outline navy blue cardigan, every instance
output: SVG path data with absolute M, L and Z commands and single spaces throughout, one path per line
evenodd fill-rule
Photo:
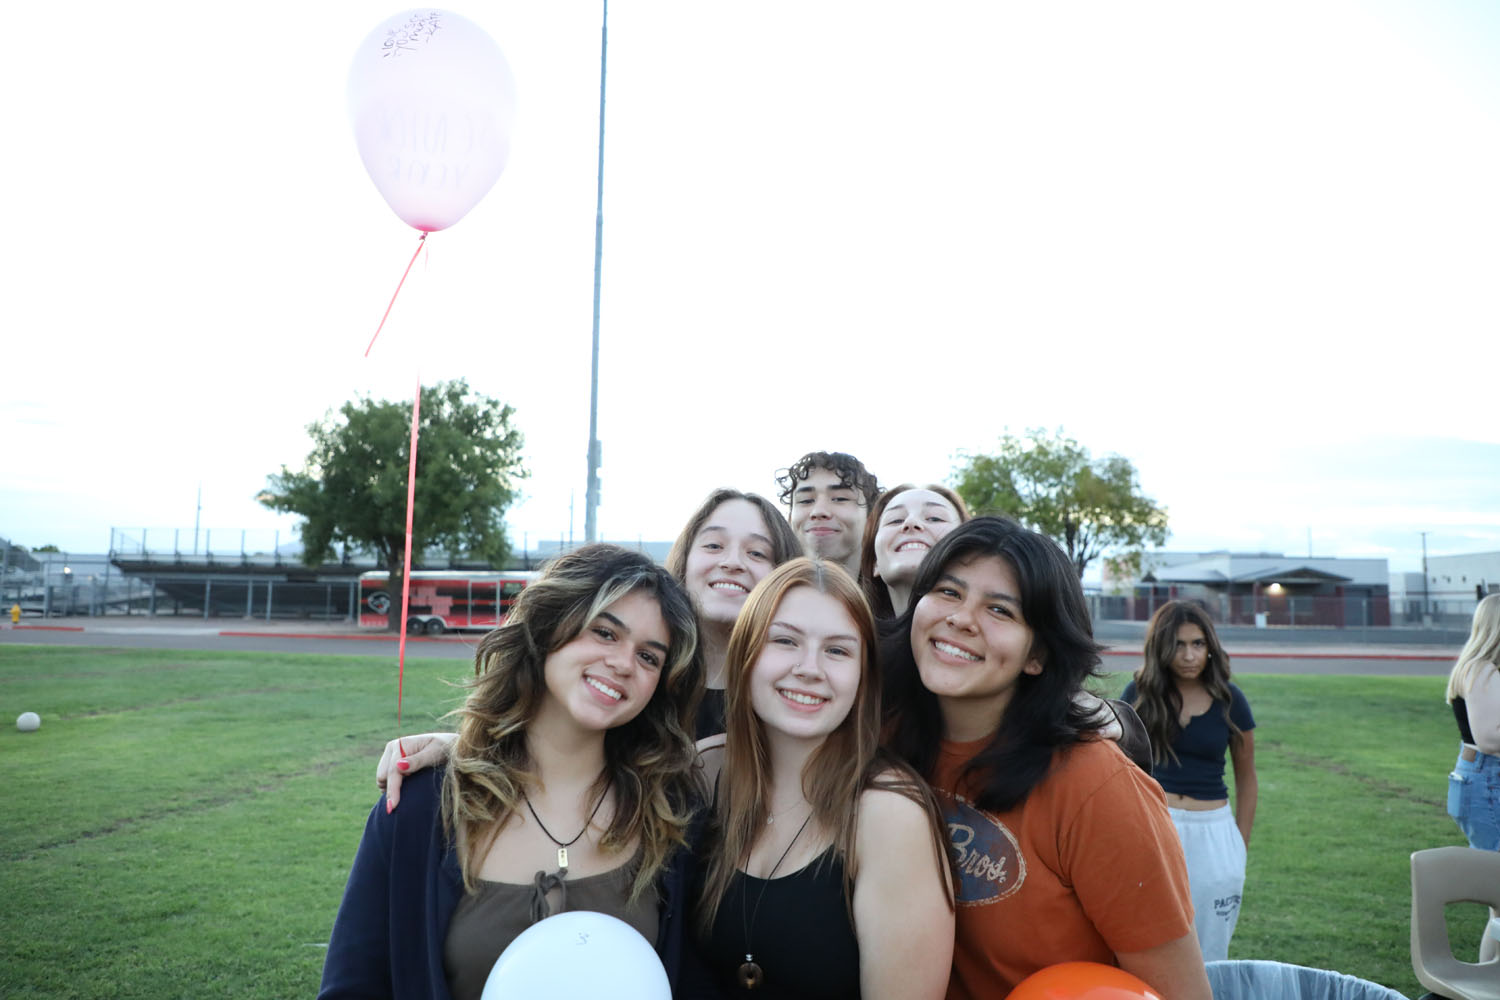
M 444 836 L 440 808 L 443 767 L 409 776 L 403 783 L 400 807 L 388 815 L 383 796 L 370 813 L 332 931 L 319 998 L 429 998 L 450 1000 L 442 956 L 449 922 L 464 892 L 455 846 Z M 662 903 L 656 947 L 675 993 L 682 970 L 687 897 L 693 851 L 678 849 L 659 883 Z

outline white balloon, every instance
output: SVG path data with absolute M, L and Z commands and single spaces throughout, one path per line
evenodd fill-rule
M 498 958 L 486 982 L 480 1000 L 574 1000 L 601 1000 L 671 1000 L 668 977 L 652 945 L 631 926 L 613 916 L 591 911 L 574 911 L 558 914 L 538 922 L 517 936 Z
M 350 113 L 359 152 L 372 181 L 398 217 L 423 233 L 441 230 L 457 222 L 492 188 L 507 162 L 515 110 L 514 83 L 508 63 L 496 43 L 475 23 L 450 12 L 425 7 L 396 14 L 375 28 L 357 50 L 350 73 L 348 91 Z
M 17 729 L 23 732 L 29 732 L 36 731 L 40 726 L 40 718 L 38 714 L 30 711 L 21 714 L 16 721 L 16 725 Z

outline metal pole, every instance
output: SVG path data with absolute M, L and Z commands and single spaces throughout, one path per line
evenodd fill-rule
M 1420 532 L 1422 543 L 1423 600 L 1422 614 L 1424 626 L 1426 623 L 1426 618 L 1429 613 L 1428 565 L 1426 543 L 1427 531 Z
M 267 585 L 265 619 L 268 623 L 271 619 L 271 614 L 273 590 L 273 581 L 268 578 Z
M 585 539 L 589 544 L 597 541 L 597 510 L 600 492 L 599 471 L 601 449 L 598 434 L 599 325 L 602 258 L 604 137 L 605 133 L 605 88 L 607 53 L 607 0 L 603 0 L 603 17 L 601 29 L 601 54 L 598 161 L 597 178 L 592 350 Z

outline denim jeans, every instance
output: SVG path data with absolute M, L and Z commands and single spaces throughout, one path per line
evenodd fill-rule
M 1472 847 L 1487 850 L 1500 850 L 1500 757 L 1480 752 L 1473 761 L 1466 761 L 1460 756 L 1449 776 L 1448 813 L 1459 825 Z

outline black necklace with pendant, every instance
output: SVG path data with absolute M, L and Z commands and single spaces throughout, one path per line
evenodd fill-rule
M 812 818 L 812 811 L 808 816 L 804 821 L 763 882 L 755 907 L 747 919 L 745 912 L 745 893 L 741 897 L 742 922 L 746 951 L 745 960 L 740 966 L 738 972 L 738 981 L 745 990 L 756 990 L 764 980 L 764 971 L 754 960 L 750 932 L 754 925 L 768 885 Z
M 523 799 L 530 813 L 540 829 L 557 847 L 557 860 L 560 871 L 565 874 L 568 867 L 568 859 L 567 848 L 578 841 L 584 834 L 592 823 L 612 787 L 612 775 L 610 775 L 600 796 L 583 827 L 575 837 L 565 843 L 554 837 L 542 822 L 523 791 Z

